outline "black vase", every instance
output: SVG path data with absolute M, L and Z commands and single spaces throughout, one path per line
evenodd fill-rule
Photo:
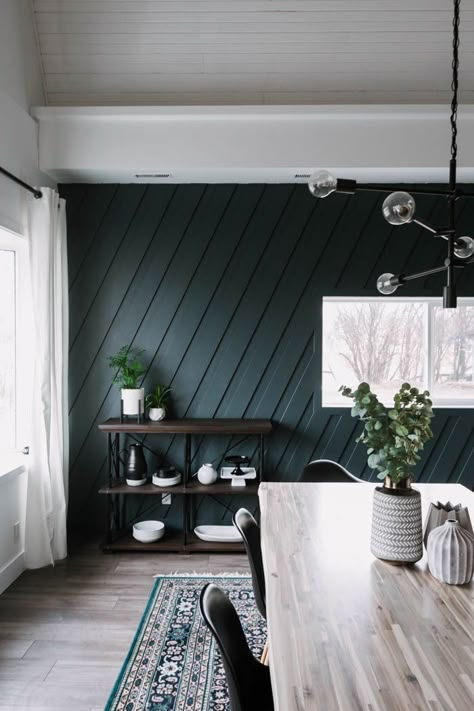
M 131 486 L 139 486 L 146 483 L 147 467 L 142 445 L 138 444 L 131 444 L 129 447 L 125 471 L 127 484 Z

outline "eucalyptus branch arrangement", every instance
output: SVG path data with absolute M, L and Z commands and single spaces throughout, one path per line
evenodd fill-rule
M 109 366 L 116 371 L 113 377 L 112 382 L 123 389 L 138 389 L 140 378 L 145 374 L 145 368 L 140 359 L 144 351 L 133 348 L 129 345 L 125 345 L 114 355 L 107 358 Z
M 363 382 L 354 390 L 345 386 L 340 387 L 341 395 L 351 398 L 354 402 L 351 412 L 352 417 L 357 417 L 364 422 L 364 430 L 357 440 L 367 445 L 368 466 L 378 471 L 377 477 L 382 480 L 389 476 L 395 484 L 412 476 L 411 469 L 420 459 L 419 453 L 433 436 L 430 424 L 433 414 L 430 393 L 426 390 L 422 392 L 406 383 L 402 384 L 398 392 L 394 396 L 394 405 L 389 410 L 379 401 L 377 395 L 372 392 L 369 384 Z

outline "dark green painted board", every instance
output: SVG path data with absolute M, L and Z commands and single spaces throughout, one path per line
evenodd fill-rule
M 106 357 L 128 342 L 145 349 L 148 368 L 144 383 L 148 389 L 159 380 L 172 383 L 174 416 L 272 417 L 276 428 L 267 443 L 266 459 L 269 476 L 277 480 L 297 479 L 305 463 L 317 456 L 339 460 L 354 473 L 369 478 L 364 449 L 354 443 L 359 426 L 344 409 L 320 408 L 321 304 L 322 295 L 376 295 L 375 280 L 381 271 L 418 270 L 439 262 L 444 247 L 412 225 L 395 230 L 380 215 L 382 196 L 371 194 L 315 201 L 304 186 L 278 185 L 195 185 L 165 186 L 63 185 L 61 192 L 67 200 L 69 258 L 71 343 L 70 359 L 71 429 L 70 521 L 73 526 L 100 527 L 104 501 L 96 492 L 106 475 L 106 437 L 96 429 L 99 422 L 119 413 L 119 392 L 111 383 Z M 467 410 L 438 410 L 433 425 L 435 434 L 418 469 L 423 481 L 457 481 L 474 486 L 474 412 Z M 193 442 L 193 468 L 210 459 L 218 463 L 227 451 L 255 454 L 258 441 L 228 437 L 196 438 Z M 179 467 L 183 457 L 183 437 L 146 437 L 145 441 L 158 455 L 146 454 L 151 472 L 162 457 Z M 141 504 L 138 496 L 127 504 L 139 516 L 159 515 L 172 525 L 180 522 L 180 504 L 176 496 L 171 507 Z M 196 503 L 198 522 L 229 522 L 230 512 L 203 496 Z M 418 197 L 419 212 L 436 223 L 443 220 L 443 205 L 429 197 Z M 413 283 L 403 294 L 440 295 L 439 279 Z M 460 212 L 459 224 L 469 232 L 474 212 L 467 202 Z M 465 295 L 474 295 L 474 276 L 468 270 L 459 278 Z M 248 499 L 236 497 L 232 503 L 250 504 Z

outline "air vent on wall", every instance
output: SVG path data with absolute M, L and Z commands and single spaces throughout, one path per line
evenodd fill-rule
M 141 174 L 136 174 L 135 177 L 141 179 L 148 179 L 152 178 L 157 179 L 162 178 L 160 179 L 168 178 L 172 177 L 171 173 L 139 173 Z

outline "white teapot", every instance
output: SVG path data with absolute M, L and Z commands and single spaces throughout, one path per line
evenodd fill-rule
M 197 475 L 199 482 L 204 485 L 209 485 L 214 484 L 218 477 L 217 472 L 214 468 L 211 463 L 204 463 L 199 469 Z

